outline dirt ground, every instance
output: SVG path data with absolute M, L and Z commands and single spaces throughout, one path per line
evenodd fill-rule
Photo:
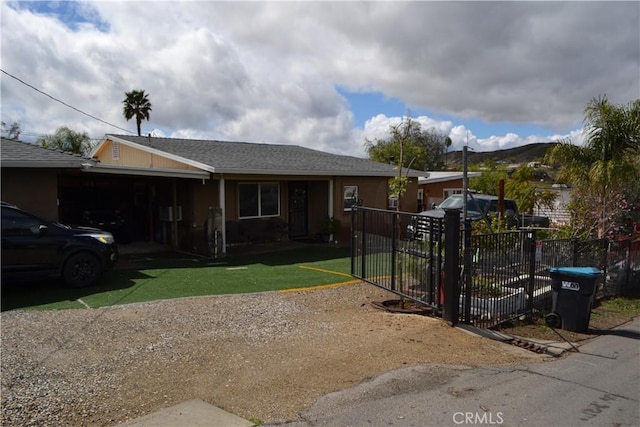
M 503 325 L 499 330 L 507 334 L 521 337 L 539 340 L 562 341 L 566 340 L 575 344 L 579 345 L 583 342 L 598 336 L 601 332 L 624 324 L 630 321 L 634 317 L 627 314 L 623 314 L 618 311 L 603 304 L 596 302 L 592 310 L 589 322 L 589 330 L 584 333 L 573 332 L 560 329 L 553 330 L 545 325 L 544 316 L 540 314 L 535 315 L 532 321 L 517 321 Z
M 519 364 L 546 360 L 550 358 L 517 347 L 469 334 L 431 317 L 388 313 L 373 307 L 371 301 L 393 298 L 391 294 L 367 284 L 354 285 L 311 291 L 193 298 L 97 309 L 49 311 L 11 311 L 2 313 L 2 406 L 1 425 L 6 426 L 51 425 L 114 425 L 193 398 L 198 398 L 248 419 L 275 422 L 298 419 L 298 414 L 324 394 L 349 387 L 393 369 L 420 364 L 444 364 L 470 367 Z

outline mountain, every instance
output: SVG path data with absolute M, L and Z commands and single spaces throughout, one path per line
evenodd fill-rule
M 497 163 L 516 164 L 525 164 L 531 162 L 541 162 L 548 150 L 558 143 L 533 143 L 527 145 L 506 149 L 489 152 L 474 152 L 470 150 L 467 151 L 467 164 L 480 164 L 489 161 L 493 161 Z M 447 159 L 448 169 L 462 169 L 462 151 L 448 152 Z

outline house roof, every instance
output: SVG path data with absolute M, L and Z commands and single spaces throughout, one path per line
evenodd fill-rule
M 293 145 L 183 139 L 107 134 L 105 140 L 93 152 L 97 153 L 104 142 L 109 140 L 134 147 L 144 151 L 167 157 L 213 173 L 271 174 L 294 175 L 386 176 L 393 177 L 398 173 L 394 166 L 356 157 L 333 154 Z M 408 177 L 418 177 L 421 172 L 409 169 Z
M 463 179 L 463 172 L 457 171 L 434 171 L 432 172 L 428 172 L 425 176 L 422 172 L 423 175 L 419 177 L 418 182 L 420 184 L 429 184 L 433 183 L 451 181 L 456 180 Z M 468 178 L 480 176 L 482 174 L 479 172 L 468 172 L 467 175 Z
M 46 148 L 35 144 L 9 139 L 1 138 L 0 155 L 0 160 L 3 167 L 43 168 L 80 168 L 84 165 L 93 164 L 95 163 L 91 160 L 78 155 L 69 153 L 59 150 Z

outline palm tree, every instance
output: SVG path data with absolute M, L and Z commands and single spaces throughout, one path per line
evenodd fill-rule
M 138 136 L 141 136 L 141 123 L 143 119 L 150 120 L 149 112 L 152 111 L 151 104 L 144 90 L 134 90 L 125 93 L 126 98 L 123 102 L 124 106 L 123 111 L 124 116 L 127 121 L 134 117 L 136 118 Z
M 606 95 L 590 100 L 585 109 L 584 130 L 586 137 L 584 146 L 573 145 L 569 140 L 560 141 L 548 154 L 548 160 L 562 165 L 559 177 L 574 184 L 574 189 L 586 197 L 590 196 L 594 198 L 597 215 L 593 215 L 591 222 L 599 238 L 604 237 L 610 224 L 612 199 L 625 187 L 625 183 L 636 178 L 638 173 L 638 153 L 640 149 L 640 100 L 635 101 L 626 106 L 617 106 L 610 104 Z

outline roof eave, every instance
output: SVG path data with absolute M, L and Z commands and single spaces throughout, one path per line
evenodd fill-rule
M 210 173 L 206 171 L 195 171 L 174 169 L 137 167 L 110 165 L 96 164 L 95 166 L 84 168 L 83 171 L 91 173 L 118 174 L 145 176 L 157 176 L 179 178 L 204 179 L 210 179 Z
M 3 160 L 0 165 L 4 168 L 39 168 L 43 169 L 48 168 L 60 168 L 79 169 L 83 167 L 83 164 L 88 163 L 94 164 L 96 162 L 86 159 L 81 160 L 59 161 L 61 160 L 50 161 L 24 160 Z

